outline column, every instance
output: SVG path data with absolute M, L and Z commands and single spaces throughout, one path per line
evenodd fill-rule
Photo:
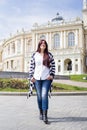
M 38 34 L 36 34 L 36 42 L 35 41 L 34 46 L 36 44 L 36 48 L 34 47 L 35 51 L 37 49 L 38 43 Z
M 10 52 L 8 52 L 8 47 L 7 45 L 4 49 L 4 54 L 3 58 L 4 60 L 7 56 L 8 58 L 8 56 Z M 9 51 L 10 51 L 10 50 L 9 49 Z
M 22 37 L 21 42 L 21 54 L 23 54 L 24 50 L 24 41 Z
M 87 51 L 87 43 L 86 45 L 87 41 L 87 35 L 85 35 L 84 38 L 84 43 L 86 47 L 85 48 Z
M 33 52 L 36 48 L 35 47 L 35 35 L 36 34 L 32 33 L 32 50 Z
M 49 36 L 47 32 L 46 36 L 46 40 L 49 45 L 49 41 L 48 36 Z
M 83 10 L 87 9 L 87 0 L 83 0 Z
M 64 61 L 65 60 L 61 59 L 61 73 L 63 76 L 64 72 Z
M 66 31 L 64 31 L 64 48 L 66 48 Z
M 59 60 L 55 59 L 55 67 L 56 71 L 55 69 L 55 74 L 58 75 L 58 61 Z
M 75 45 L 78 46 L 78 30 L 76 30 L 75 33 Z
M 75 71 L 75 59 L 72 59 L 72 74 L 73 74 L 77 73 Z
M 63 32 L 61 32 L 60 39 L 60 48 L 63 48 Z
M 10 42 L 8 45 L 10 49 L 9 51 L 11 56 L 12 54 L 12 47 Z
M 81 74 L 82 72 L 81 60 L 82 59 L 78 58 L 78 74 Z
M 83 29 L 79 29 L 79 47 L 81 47 L 82 48 L 84 44 L 83 31 Z
M 9 71 L 12 71 L 11 64 L 11 59 L 9 62 Z
M 17 39 L 15 42 L 15 53 L 17 56 Z
M 51 32 L 50 31 L 49 38 L 49 50 L 53 49 L 51 48 L 52 44 Z

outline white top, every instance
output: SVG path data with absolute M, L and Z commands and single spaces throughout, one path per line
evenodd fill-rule
M 34 78 L 37 80 L 43 80 L 47 79 L 48 75 L 49 77 L 49 73 L 50 69 L 47 67 L 43 65 L 43 56 L 38 52 L 37 51 L 34 57 L 35 59 L 35 67 Z

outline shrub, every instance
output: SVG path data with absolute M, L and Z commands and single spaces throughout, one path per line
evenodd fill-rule
M 25 83 L 23 80 L 13 79 L 0 79 L 0 88 L 4 88 L 8 87 L 18 89 L 28 89 L 28 85 L 27 80 Z

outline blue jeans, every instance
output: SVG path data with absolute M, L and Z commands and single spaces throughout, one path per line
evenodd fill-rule
M 46 110 L 48 109 L 48 93 L 50 89 L 52 80 L 36 80 L 35 82 L 35 86 L 37 94 L 37 101 L 39 109 Z

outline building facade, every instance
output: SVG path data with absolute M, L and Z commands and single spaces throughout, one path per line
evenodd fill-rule
M 2 48 L 0 52 L 1 61 L 0 66 L 0 70 L 5 71 L 9 71 L 28 72 L 29 70 L 29 64 L 32 53 L 37 49 L 37 46 L 40 39 L 46 39 L 46 40 L 48 44 L 49 50 L 53 55 L 55 60 L 56 68 L 56 75 L 61 75 L 76 74 L 80 74 L 87 73 L 87 1 L 85 0 L 83 0 L 83 8 L 82 12 L 83 18 L 81 19 L 78 17 L 73 20 L 67 21 L 65 21 L 57 12 L 57 16 L 46 24 L 42 25 L 38 25 L 36 22 L 30 32 L 27 32 L 23 30 L 21 32 L 17 32 L 17 34 L 13 36 L 12 36 L 6 40 L 3 41 Z
M 2 46 L 0 46 L 0 71 L 2 71 Z

